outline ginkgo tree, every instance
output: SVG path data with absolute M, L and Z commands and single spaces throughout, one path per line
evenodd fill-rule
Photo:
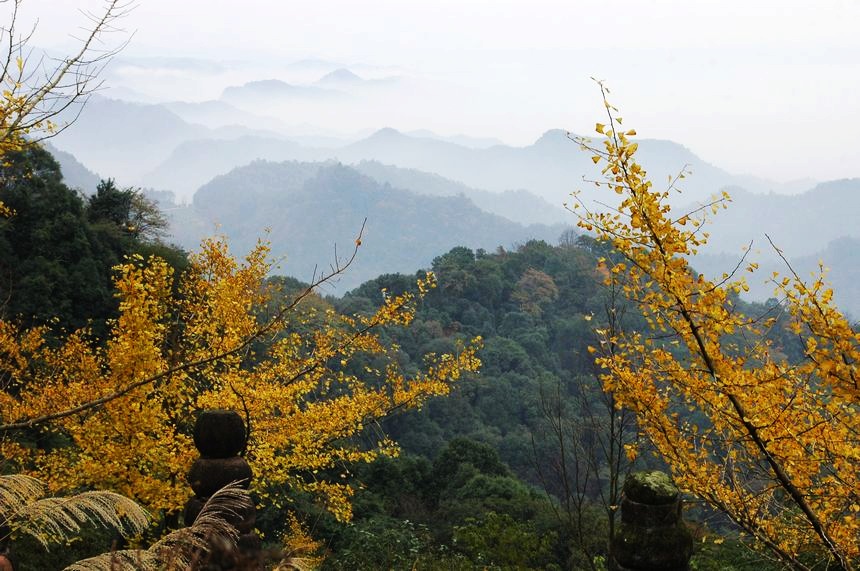
M 711 279 L 694 271 L 688 259 L 707 241 L 704 222 L 731 200 L 726 192 L 694 212 L 675 215 L 666 200 L 685 173 L 670 181 L 667 189 L 656 189 L 636 159 L 635 131 L 624 127 L 616 109 L 607 100 L 607 89 L 600 83 L 607 119 L 595 126 L 603 144 L 580 138 L 576 139 L 602 169 L 603 178 L 595 183 L 620 197 L 618 209 L 595 211 L 577 198 L 571 209 L 579 215 L 579 226 L 611 245 L 620 257 L 615 261 L 601 260 L 611 280 L 621 281 L 625 295 L 640 308 L 649 326 L 644 332 L 601 332 L 603 348 L 594 347 L 605 390 L 614 392 L 617 404 L 635 412 L 639 426 L 672 469 L 677 485 L 725 513 L 760 545 L 792 569 L 857 569 L 860 550 L 860 334 L 832 302 L 832 293 L 821 275 L 806 283 L 788 267 L 787 277 L 772 276 L 781 304 L 763 316 L 745 315 L 737 309 L 736 296 L 748 288 L 746 281 L 733 272 Z M 797 363 L 786 362 L 768 339 L 769 328 L 778 327 L 778 311 L 786 313 L 790 327 L 805 347 L 804 359 Z M 749 263 L 745 269 L 755 272 L 756 264 Z
M 77 116 L 83 104 L 101 85 L 101 75 L 108 62 L 125 47 L 127 41 L 120 41 L 112 46 L 106 41 L 106 35 L 122 31 L 117 25 L 134 7 L 133 1 L 106 0 L 99 12 L 80 11 L 89 23 L 80 28 L 77 50 L 57 59 L 42 53 L 41 57 L 30 42 L 36 27 L 22 27 L 20 22 L 25 0 L 5 0 L 0 8 L 0 16 L 3 20 L 0 30 L 0 127 L 0 160 L 8 153 L 21 150 L 29 145 L 52 137 L 67 127 Z M 11 209 L 0 201 L 0 217 L 12 215 Z
M 50 137 L 67 126 L 59 117 L 67 110 L 75 111 L 76 104 L 83 103 L 101 84 L 101 74 L 105 66 L 126 44 L 122 41 L 110 48 L 105 41 L 105 35 L 121 31 L 117 23 L 133 9 L 132 1 L 107 0 L 98 12 L 81 11 L 90 24 L 81 27 L 83 31 L 76 51 L 60 58 L 39 55 L 30 43 L 35 27 L 21 29 L 20 22 L 24 0 L 7 0 L 2 10 L 3 24 L 0 28 L 0 42 L 3 54 L 0 58 L 0 154 L 20 149 L 27 144 Z
M 84 329 L 62 337 L 44 327 L 24 329 L 9 321 L 0 321 L 0 432 L 0 455 L 23 471 L 40 477 L 55 491 L 83 488 L 109 489 L 133 498 L 151 510 L 176 513 L 191 494 L 185 476 L 196 454 L 190 433 L 197 411 L 206 408 L 229 408 L 248 416 L 252 432 L 246 453 L 254 472 L 255 489 L 269 502 L 281 502 L 283 497 L 265 497 L 268 490 L 288 487 L 314 493 L 338 519 L 349 519 L 351 486 L 346 474 L 350 464 L 397 453 L 396 445 L 381 435 L 373 442 L 360 445 L 353 438 L 374 422 L 398 409 L 420 406 L 428 397 L 447 393 L 453 381 L 479 367 L 477 338 L 454 354 L 427 355 L 424 370 L 407 375 L 398 363 L 396 347 L 386 346 L 380 338 L 382 328 L 407 326 L 413 318 L 417 299 L 436 284 L 431 273 L 418 282 L 416 292 L 385 296 L 384 303 L 370 315 L 340 316 L 315 297 L 314 288 L 332 277 L 321 277 L 296 296 L 283 298 L 265 280 L 271 269 L 268 246 L 262 242 L 240 263 L 230 254 L 223 239 L 206 240 L 183 276 L 174 276 L 170 265 L 158 258 L 131 258 L 117 268 L 116 289 L 121 305 L 106 345 L 95 343 Z M 50 437 L 54 445 L 32 445 Z M 349 262 L 335 268 L 335 275 L 348 267 Z

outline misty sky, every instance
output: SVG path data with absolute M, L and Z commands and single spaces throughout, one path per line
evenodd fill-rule
M 711 162 L 736 173 L 748 173 L 781 181 L 809 177 L 821 180 L 860 176 L 860 112 L 857 107 L 860 88 L 860 0 L 704 1 L 680 0 L 575 1 L 435 0 L 431 2 L 355 0 L 274 1 L 252 0 L 141 0 L 122 24 L 135 34 L 123 57 L 158 56 L 199 58 L 232 62 L 232 70 L 248 71 L 244 79 L 278 77 L 286 62 L 318 57 L 353 67 L 416 78 L 415 88 L 399 112 L 392 101 L 389 114 L 337 118 L 344 129 L 371 129 L 385 126 L 494 137 L 512 144 L 529 144 L 549 128 L 564 128 L 586 134 L 601 117 L 599 94 L 589 77 L 605 78 L 626 121 L 643 136 L 676 140 Z M 99 9 L 103 2 L 86 0 L 25 0 L 23 20 L 38 15 L 40 24 L 33 43 L 54 49 L 67 47 L 73 22 L 85 24 L 77 8 Z M 164 100 L 215 98 L 224 86 L 172 71 L 146 78 L 146 91 Z

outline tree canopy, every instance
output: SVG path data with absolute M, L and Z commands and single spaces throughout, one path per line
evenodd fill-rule
M 477 340 L 453 354 L 427 355 L 425 371 L 408 375 L 399 368 L 392 352 L 379 338 L 379 328 L 409 325 L 414 313 L 414 299 L 436 285 L 432 274 L 417 283 L 417 291 L 388 296 L 371 316 L 340 316 L 328 308 L 304 310 L 299 302 L 312 296 L 310 289 L 278 305 L 273 315 L 261 313 L 274 292 L 262 286 L 271 265 L 263 242 L 240 263 L 234 259 L 221 239 L 205 242 L 201 252 L 192 256 L 190 268 L 178 279 L 179 296 L 174 296 L 173 269 L 158 257 L 133 256 L 118 266 L 115 287 L 121 303 L 105 346 L 95 344 L 86 328 L 71 333 L 59 345 L 46 343 L 46 327 L 22 328 L 9 321 L 1 321 L 0 350 L 9 357 L 1 364 L 5 390 L 0 397 L 4 430 L 39 427 L 39 442 L 55 434 L 65 445 L 32 447 L 10 439 L 3 440 L 0 453 L 24 470 L 40 474 L 53 489 L 92 487 L 115 489 L 152 509 L 175 512 L 190 495 L 184 477 L 194 457 L 189 432 L 196 409 L 211 407 L 247 410 L 253 432 L 248 451 L 261 495 L 277 503 L 276 487 L 286 485 L 318 494 L 339 518 L 349 519 L 347 465 L 396 452 L 395 444 L 383 436 L 361 447 L 349 438 L 396 409 L 420 406 L 428 396 L 445 393 L 464 372 L 477 370 Z M 348 371 L 349 361 L 373 355 L 360 373 Z M 300 325 L 314 323 L 302 332 Z
M 744 278 L 728 273 L 713 279 L 694 272 L 687 259 L 708 240 L 703 223 L 731 200 L 726 192 L 695 212 L 675 215 L 665 200 L 685 174 L 681 173 L 664 191 L 656 189 L 636 160 L 635 130 L 624 128 L 615 108 L 606 101 L 607 121 L 596 125 L 596 132 L 604 137 L 602 146 L 578 140 L 602 167 L 606 180 L 597 183 L 621 196 L 620 206 L 613 212 L 591 212 L 581 202 L 573 206 L 581 214 L 580 225 L 611 246 L 622 258 L 604 261 L 608 284 L 617 280 L 627 298 L 640 307 L 648 328 L 604 336 L 596 351 L 605 389 L 614 392 L 620 405 L 635 412 L 641 428 L 672 469 L 678 484 L 724 513 L 792 569 L 812 569 L 822 560 L 844 570 L 855 569 L 860 555 L 860 387 L 857 366 L 860 355 L 860 336 L 833 303 L 831 291 L 820 274 L 807 283 L 789 269 L 788 277 L 772 276 L 781 302 L 762 315 L 748 315 L 738 309 L 737 295 L 748 289 Z M 784 311 L 803 347 L 803 359 L 796 363 L 789 362 L 766 336 Z M 745 270 L 755 271 L 756 264 L 748 264 Z

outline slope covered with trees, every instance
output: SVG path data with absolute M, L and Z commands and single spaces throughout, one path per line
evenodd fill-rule
M 635 467 L 667 467 L 652 455 L 630 417 L 613 416 L 612 402 L 602 390 L 588 347 L 600 343 L 593 329 L 609 326 L 608 312 L 621 316 L 616 325 L 639 331 L 647 327 L 640 317 L 605 286 L 597 261 L 608 251 L 588 238 L 573 239 L 557 246 L 534 240 L 514 250 L 476 251 L 460 247 L 436 258 L 431 266 L 440 286 L 423 299 L 412 327 L 392 337 L 408 367 L 427 351 L 450 351 L 459 340 L 480 333 L 484 342 L 481 373 L 457 387 L 449 398 L 431 401 L 422 409 L 386 420 L 381 426 L 400 443 L 406 455 L 358 469 L 355 519 L 347 528 L 334 526 L 309 508 L 332 549 L 325 568 L 468 568 L 483 565 L 537 569 L 598 569 L 606 555 L 613 501 L 609 494 L 613 481 Z M 701 544 L 695 560 L 700 569 L 771 568 L 765 560 L 742 547 L 725 518 L 697 509 L 688 516 L 695 524 Z M 333 302 L 341 312 L 363 311 L 381 300 L 384 292 L 408 291 L 416 276 L 388 274 L 366 283 Z M 774 348 L 795 361 L 803 355 L 785 321 L 769 333 Z M 745 313 L 767 313 L 765 305 L 748 305 L 736 300 Z M 636 445 L 642 449 L 636 460 L 626 459 L 627 448 Z M 613 447 L 622 457 L 608 455 L 607 447 Z M 516 558 L 525 551 L 533 556 L 526 560 Z
M 4 301 L 2 308 L 4 317 L 20 319 L 25 326 L 52 323 L 67 330 L 79 329 L 92 321 L 97 330 L 102 333 L 105 319 L 116 316 L 117 306 L 112 285 L 112 268 L 121 262 L 125 256 L 159 254 L 178 267 L 184 266 L 184 253 L 160 243 L 156 239 L 166 226 L 166 221 L 154 205 L 136 191 L 118 188 L 110 181 L 104 181 L 96 188 L 89 189 L 93 195 L 87 199 L 65 186 L 59 165 L 47 151 L 40 147 L 33 146 L 21 151 L 5 154 L 5 164 L 0 167 L 0 200 L 14 211 L 14 215 L 0 220 L 0 295 Z
M 429 401 L 422 409 L 369 424 L 354 443 L 378 442 L 378 425 L 388 437 L 401 443 L 405 456 L 362 465 L 346 447 L 334 464 L 290 469 L 291 485 L 263 476 L 262 497 L 280 497 L 315 525 L 311 532 L 328 543 L 327 568 L 426 567 L 518 566 L 522 568 L 583 568 L 605 556 L 608 519 L 600 493 L 609 485 L 606 460 L 587 444 L 606 434 L 609 415 L 597 384 L 587 346 L 595 340 L 591 327 L 602 321 L 608 301 L 595 261 L 602 251 L 596 243 L 568 234 L 559 247 L 533 240 L 511 251 L 499 248 L 492 252 L 456 247 L 430 264 L 439 286 L 426 290 L 408 329 L 380 329 L 379 342 L 391 349 L 385 354 L 351 352 L 343 362 L 336 356 L 332 373 L 339 377 L 370 380 L 368 370 L 383 372 L 385 359 L 392 359 L 407 376 L 426 366 L 425 354 L 469 356 L 459 347 L 478 336 L 484 337 L 481 374 L 465 376 L 448 399 Z M 181 429 L 183 414 L 153 418 L 150 409 L 133 405 L 149 393 L 132 390 L 124 403 L 90 415 L 82 432 L 77 421 L 55 423 L 35 441 L 51 444 L 41 452 L 22 452 L 7 444 L 4 455 L 22 466 L 51 466 L 52 486 L 108 486 L 150 503 L 158 499 L 167 514 L 183 491 L 184 452 L 162 440 L 173 432 L 156 429 L 159 423 Z M 158 365 L 157 351 L 142 361 L 140 342 L 125 343 L 146 337 L 128 318 L 136 296 L 127 286 L 137 279 L 151 282 L 167 268 L 138 260 L 125 265 L 117 286 L 124 292 L 121 311 L 111 304 L 107 311 L 121 319 L 109 332 L 105 378 L 93 369 L 70 369 L 68 377 L 42 380 L 40 369 L 5 371 L 20 383 L 19 392 L 6 398 L 3 419 L 28 419 L 96 395 L 123 379 L 123 362 Z M 18 179 L 32 198 L 51 182 L 54 209 L 78 215 L 74 227 L 100 226 L 122 246 L 115 255 L 143 253 L 147 242 L 141 241 L 128 210 L 136 193 L 121 191 L 106 180 L 86 202 L 62 185 L 54 163 L 44 162 L 38 176 Z M 338 298 L 307 298 L 303 316 L 283 332 L 285 342 L 307 334 L 320 335 L 322 323 L 337 314 L 373 320 L 377 309 L 418 294 L 414 284 L 429 279 L 424 271 L 411 276 L 385 274 Z M 268 341 L 256 347 L 251 361 L 218 366 L 221 389 L 199 386 L 208 369 L 204 365 L 159 386 L 159 394 L 182 396 L 187 405 L 236 401 L 231 385 L 248 398 L 247 390 L 263 354 L 282 345 Z M 160 469 L 179 475 L 174 484 L 157 483 L 145 472 L 113 475 L 90 461 L 123 441 L 113 428 L 119 415 L 134 435 L 145 422 L 161 440 L 142 442 L 152 462 L 164 462 Z M 200 334 L 199 356 L 227 347 L 206 335 L 222 335 L 231 310 L 214 322 L 208 321 L 230 306 L 229 295 L 208 310 L 203 321 L 188 320 L 178 338 L 164 329 L 164 345 L 179 363 L 182 338 Z M 230 266 L 215 244 L 191 265 L 191 280 L 202 263 L 238 292 L 265 273 L 246 267 L 229 279 Z M 317 478 L 337 480 L 350 473 L 353 524 L 339 523 L 312 498 L 330 494 L 329 507 L 341 505 L 335 488 L 315 488 Z M 271 278 L 267 285 L 273 296 L 262 316 L 306 289 L 293 280 Z M 100 359 L 97 340 L 92 354 L 84 340 L 57 353 L 32 354 L 49 367 L 75 352 L 86 362 Z M 594 471 L 589 481 L 562 481 L 552 467 L 562 460 Z M 279 509 L 262 509 L 258 526 L 273 538 L 284 529 Z M 15 202 L 18 213 L 3 224 L 32 220 L 24 202 Z M 38 290 L 16 288 L 9 297 L 22 304 Z M 109 276 L 116 257 L 91 262 Z M 561 442 L 552 434 L 554 420 L 570 428 Z M 574 443 L 579 455 L 565 457 L 558 444 Z M 14 329 L 7 320 L 6 352 L 13 350 Z M 50 233 L 31 234 L 31 246 L 52 238 Z M 307 429 L 318 437 L 325 430 L 308 419 Z M 215 280 L 184 303 L 198 302 Z M 581 498 L 581 509 L 570 511 L 569 499 Z M 252 424 L 270 433 L 261 415 Z M 637 435 L 631 430 L 620 444 L 632 442 Z M 47 158 L 36 148 L 23 155 Z M 387 386 L 386 374 L 371 382 Z M 166 281 L 158 288 L 170 299 Z M 342 340 L 348 328 L 330 338 Z M 743 560 L 739 553 L 719 556 Z M 54 309 L 56 316 L 66 320 L 62 309 Z M 187 392 L 177 380 L 188 379 Z
M 700 232 L 705 210 L 673 216 L 665 192 L 655 191 L 635 158 L 634 130 L 623 131 L 601 84 L 609 123 L 596 125 L 604 146 L 581 141 L 620 200 L 617 213 L 584 212 L 579 224 L 598 241 L 565 233 L 558 247 L 532 240 L 515 249 L 456 247 L 413 276 L 385 274 L 339 298 L 322 299 L 314 291 L 350 267 L 365 235 L 359 232 L 349 255 L 307 284 L 276 277 L 267 241 L 255 241 L 242 261 L 232 256 L 223 238 L 209 239 L 190 257 L 157 241 L 165 220 L 143 195 L 103 180 L 86 200 L 64 185 L 57 163 L 26 135 L 52 134 L 53 101 L 74 101 L 87 92 L 89 41 L 114 19 L 111 1 L 78 55 L 62 61 L 33 92 L 22 81 L 26 62 L 6 60 L 0 152 L 0 260 L 8 283 L 0 325 L 0 452 L 5 470 L 43 478 L 50 492 L 71 493 L 69 507 L 104 498 L 97 518 L 119 528 L 122 512 L 141 514 L 124 498 L 89 489 L 110 489 L 147 506 L 158 520 L 157 536 L 174 527 L 188 491 L 192 419 L 199 408 L 241 408 L 252 431 L 243 451 L 255 472 L 252 490 L 262 507 L 259 529 L 284 534 L 286 545 L 306 541 L 306 533 L 285 510 L 302 515 L 328 547 L 328 568 L 605 568 L 615 527 L 620 482 L 635 465 L 658 464 L 671 470 L 681 489 L 705 502 L 719 518 L 695 531 L 706 546 L 714 530 L 729 537 L 728 547 L 701 551 L 695 567 L 726 569 L 757 558 L 734 550 L 740 528 L 782 565 L 798 571 L 858 567 L 858 363 L 860 334 L 833 304 L 833 293 L 819 276 L 807 284 L 795 273 L 774 282 L 782 300 L 749 307 L 737 297 L 747 284 L 732 273 L 713 280 L 691 268 L 688 259 L 708 238 Z M 322 201 L 335 215 L 317 225 L 330 240 L 349 208 L 396 209 L 396 217 L 409 223 L 400 236 L 427 241 L 422 225 L 440 225 L 456 242 L 461 224 L 476 222 L 467 202 L 445 200 L 438 220 L 425 215 L 431 201 L 400 194 L 340 165 L 298 165 L 245 180 L 247 192 L 265 209 L 274 179 L 287 178 L 294 203 Z M 4 478 L 4 499 L 55 505 L 35 478 Z M 234 191 L 220 197 L 228 215 L 246 219 L 255 213 Z M 54 92 L 69 72 L 79 78 L 65 96 Z M 306 241 L 315 229 L 307 220 L 292 220 Z M 370 141 L 385 146 L 396 134 L 384 131 Z M 716 211 L 729 199 L 726 195 L 706 205 Z M 57 566 L 67 553 L 40 566 Z
M 534 238 L 554 240 L 565 230 L 563 225 L 541 225 L 523 226 L 481 210 L 465 197 L 421 195 L 374 180 L 347 166 L 336 163 L 273 163 L 258 161 L 214 179 L 197 191 L 192 206 L 170 210 L 173 234 L 184 247 L 191 248 L 203 237 L 217 231 L 225 234 L 240 252 L 249 249 L 263 233 L 268 232 L 275 258 L 285 260 L 279 271 L 304 280 L 310 280 L 316 268 L 325 268 L 333 260 L 336 246 L 342 249 L 351 244 L 363 218 L 367 219 L 362 255 L 336 286 L 342 292 L 380 274 L 395 271 L 412 272 L 421 267 L 427 267 L 435 256 L 455 246 L 492 249 L 499 245 L 508 246 Z

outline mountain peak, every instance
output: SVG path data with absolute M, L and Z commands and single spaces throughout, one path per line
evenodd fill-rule
M 323 76 L 318 82 L 319 84 L 334 83 L 360 83 L 365 80 L 346 68 L 339 68 Z
M 377 140 L 381 139 L 385 139 L 402 138 L 407 136 L 395 129 L 390 127 L 385 127 L 380 129 L 371 135 L 368 139 Z
M 561 129 L 551 129 L 547 131 L 536 140 L 534 144 L 536 146 L 551 145 L 555 145 L 561 142 L 568 142 L 568 132 Z
M 233 97 L 246 96 L 253 93 L 257 96 L 280 95 L 286 92 L 291 92 L 296 90 L 295 86 L 289 84 L 283 81 L 277 79 L 254 80 L 238 86 L 230 86 L 225 88 L 222 93 L 221 99 L 229 99 Z

